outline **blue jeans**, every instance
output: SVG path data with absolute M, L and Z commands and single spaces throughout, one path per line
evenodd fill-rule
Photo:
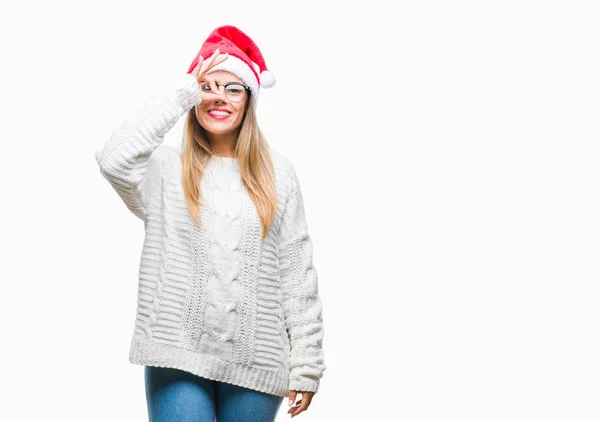
M 222 382 L 210 380 L 178 369 L 146 366 L 144 372 L 149 422 L 214 422 L 216 417 L 217 422 L 270 422 L 274 421 L 284 397 L 282 397 Z

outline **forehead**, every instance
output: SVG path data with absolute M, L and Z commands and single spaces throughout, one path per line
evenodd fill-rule
M 214 80 L 220 83 L 236 82 L 244 84 L 243 80 L 238 77 L 232 73 L 228 71 L 222 70 L 217 70 L 207 73 L 210 74 L 214 79 Z

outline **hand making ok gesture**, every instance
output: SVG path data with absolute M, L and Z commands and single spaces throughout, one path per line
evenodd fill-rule
M 226 60 L 230 56 L 226 53 L 224 54 L 220 54 L 220 50 L 217 48 L 213 54 L 206 60 L 200 55 L 198 59 L 198 63 L 191 73 L 197 80 L 199 84 L 203 82 L 208 82 L 210 86 L 217 95 L 220 95 L 220 91 L 216 85 L 214 79 L 208 75 L 206 73 L 212 68 Z

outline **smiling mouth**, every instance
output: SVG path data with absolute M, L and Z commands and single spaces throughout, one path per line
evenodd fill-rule
M 221 111 L 213 110 L 212 111 L 208 111 L 208 114 L 212 117 L 220 120 L 228 118 L 231 114 L 231 113 L 225 111 Z

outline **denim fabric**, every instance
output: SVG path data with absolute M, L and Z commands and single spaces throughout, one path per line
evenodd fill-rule
M 226 422 L 273 422 L 283 401 L 282 397 L 223 382 L 210 380 L 178 369 L 149 366 L 145 366 L 144 372 L 149 421 L 154 422 Z

